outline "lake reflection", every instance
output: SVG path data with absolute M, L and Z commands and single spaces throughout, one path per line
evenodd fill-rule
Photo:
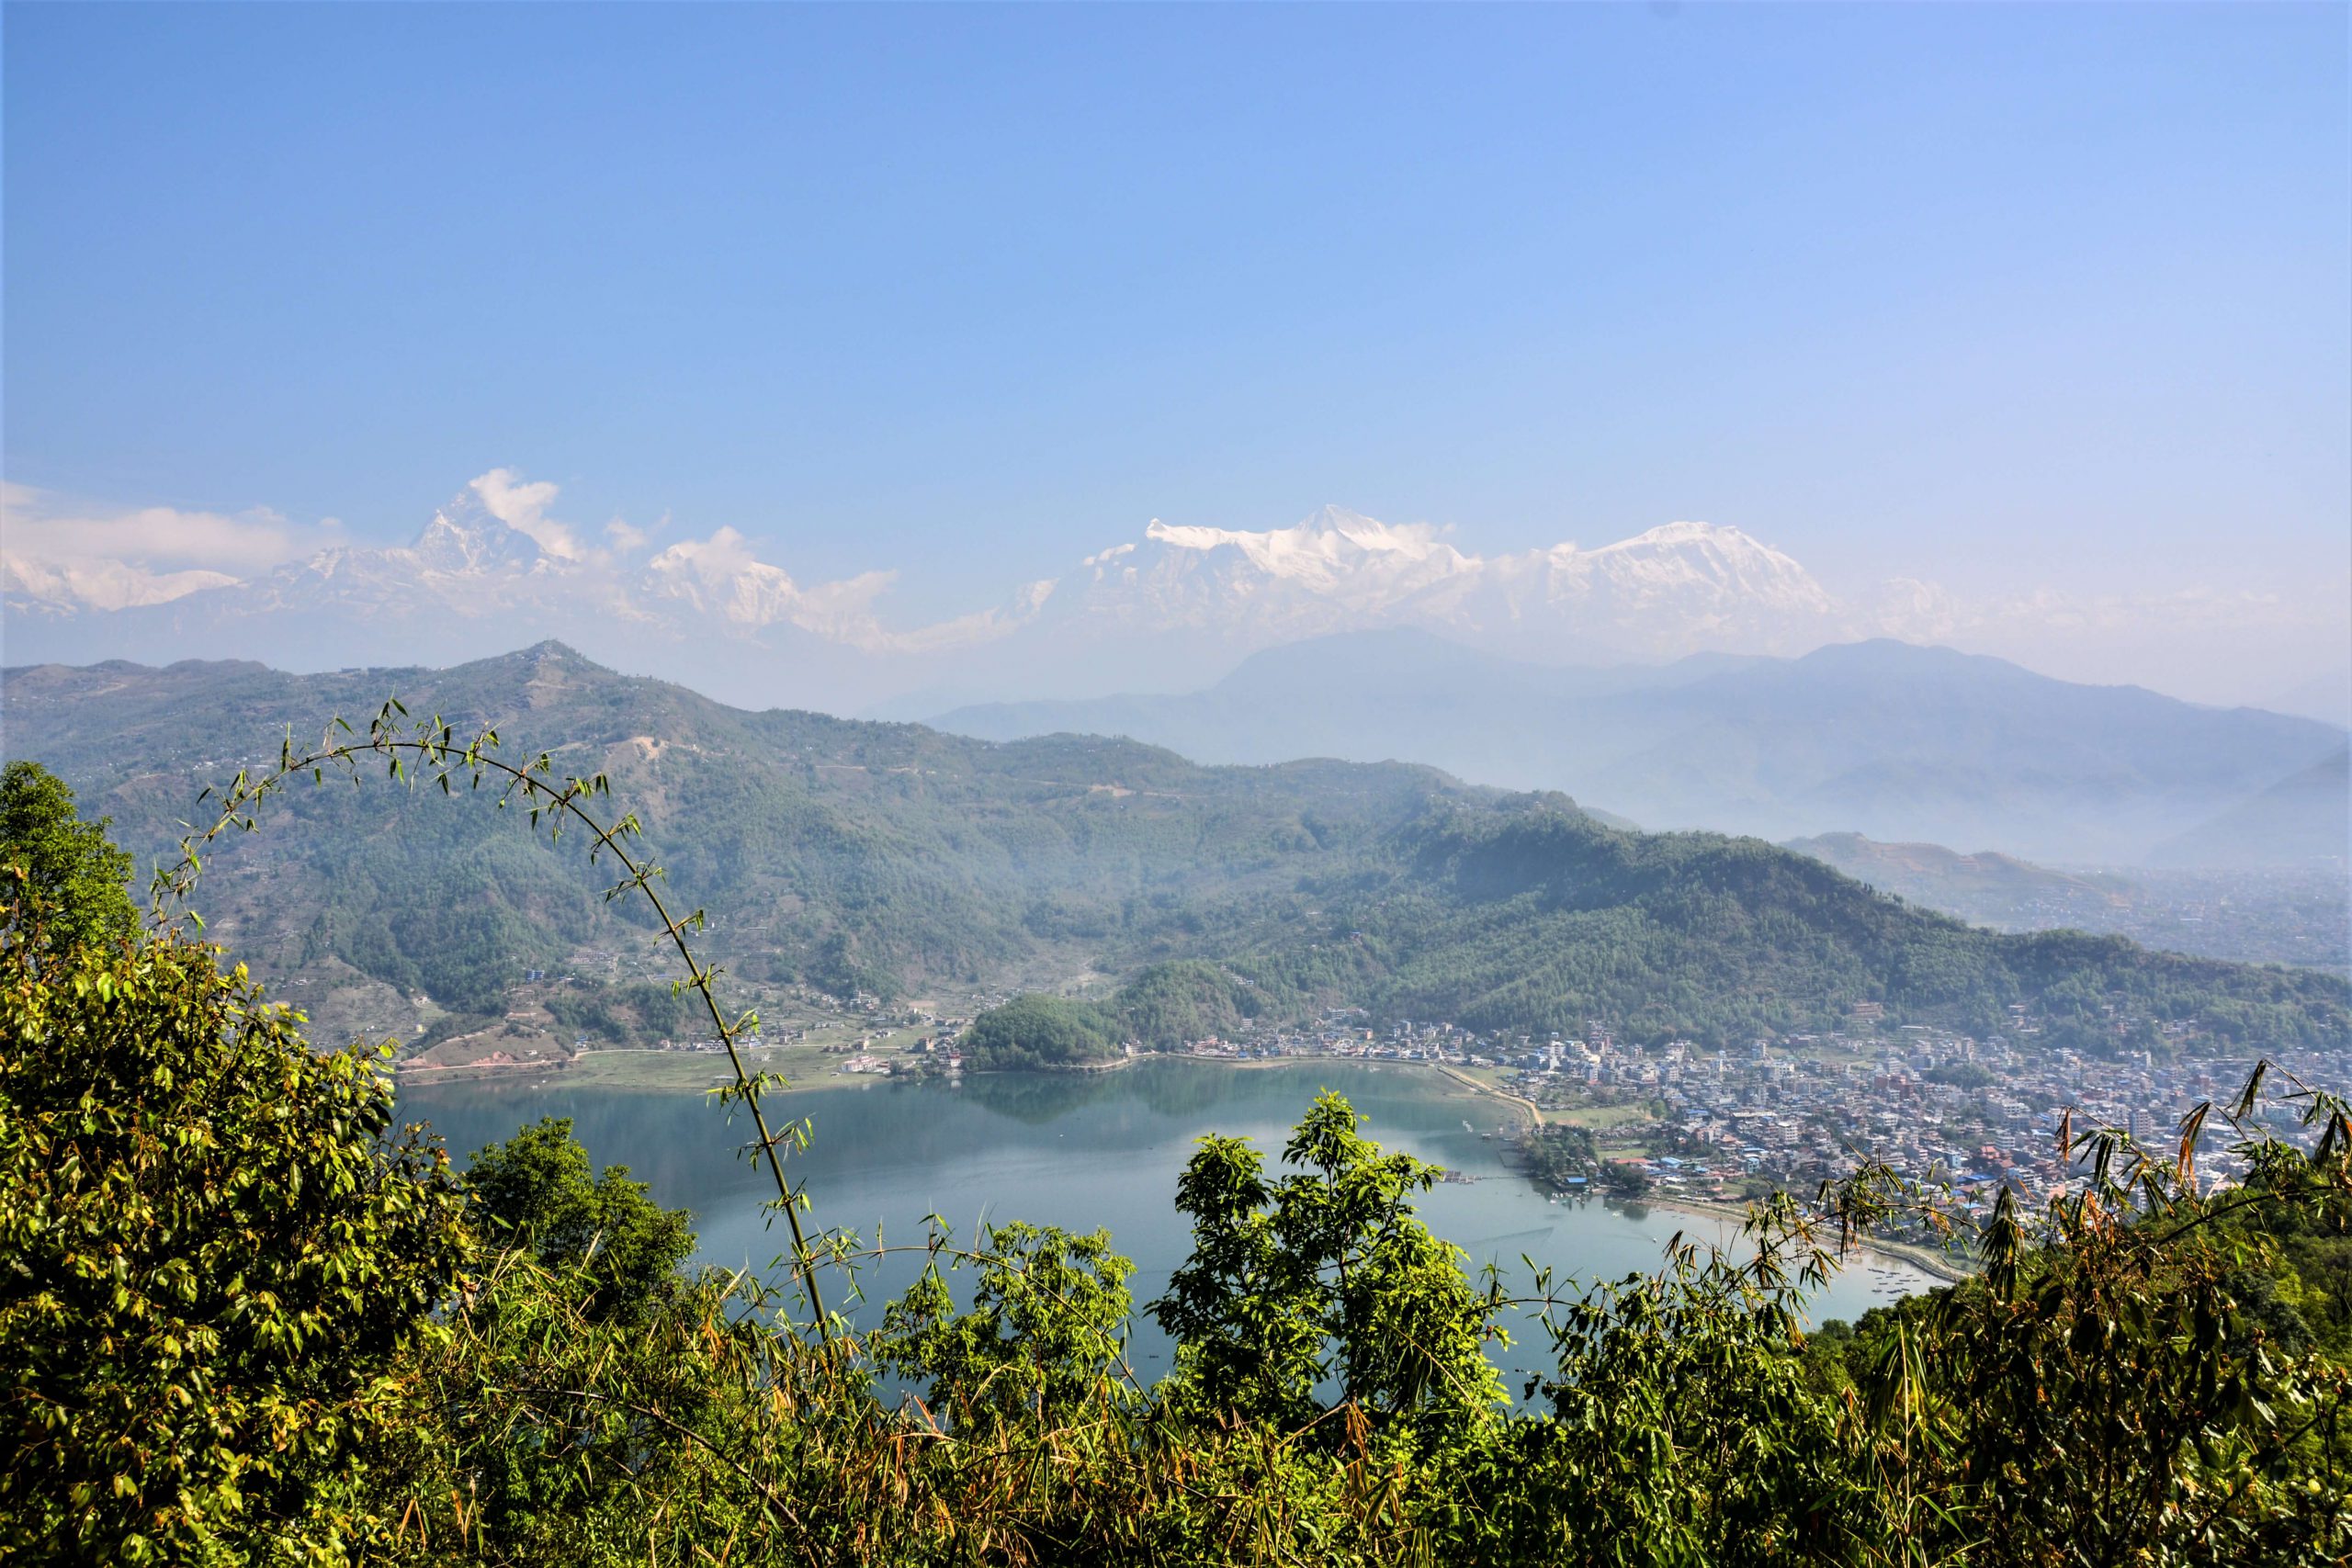
M 811 1145 L 787 1167 L 813 1195 L 815 1225 L 853 1229 L 865 1241 L 921 1242 L 926 1214 L 941 1214 L 960 1242 L 976 1239 L 980 1224 L 1018 1219 L 1084 1231 L 1105 1226 L 1137 1267 L 1130 1282 L 1138 1307 L 1159 1296 L 1189 1249 L 1189 1229 L 1172 1206 L 1178 1174 L 1199 1136 L 1213 1132 L 1253 1138 L 1273 1166 L 1293 1126 L 1322 1088 L 1342 1092 L 1365 1118 L 1368 1136 L 1480 1179 L 1440 1185 L 1418 1201 L 1422 1218 L 1478 1264 L 1498 1262 L 1523 1283 L 1522 1256 L 1588 1280 L 1656 1269 L 1674 1231 L 1727 1240 L 1727 1229 L 1678 1212 L 1549 1201 L 1500 1164 L 1497 1142 L 1480 1138 L 1501 1124 L 1500 1107 L 1424 1069 L 1325 1060 L 1246 1067 L 1163 1058 L 1102 1075 L 982 1075 L 956 1089 L 934 1084 L 810 1089 L 773 1100 L 776 1115 L 812 1122 Z M 771 1234 L 759 1203 L 773 1191 L 764 1172 L 739 1156 L 749 1127 L 703 1095 L 567 1087 L 559 1079 L 402 1087 L 401 1116 L 431 1122 L 459 1158 L 542 1116 L 565 1116 L 597 1162 L 626 1164 L 662 1203 L 692 1209 L 705 1262 L 761 1269 L 785 1249 L 782 1224 Z M 1819 1315 L 1849 1318 L 1888 1296 L 1893 1281 L 1857 1266 L 1831 1284 L 1815 1305 Z M 903 1290 L 920 1260 L 901 1258 L 865 1274 L 863 1320 L 877 1318 L 881 1302 Z M 1147 1378 L 1167 1369 L 1167 1342 L 1139 1312 L 1132 1358 Z M 1508 1372 L 1544 1367 L 1545 1346 L 1521 1343 L 1498 1356 Z M 842 1280 L 824 1280 L 829 1304 L 842 1299 Z M 1905 1269 L 1902 1289 L 1930 1282 Z

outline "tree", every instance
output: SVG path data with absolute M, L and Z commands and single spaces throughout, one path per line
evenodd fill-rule
M 1600 1284 L 1550 1316 L 1559 1372 L 1535 1385 L 1550 1403 L 1550 1415 L 1514 1420 L 1504 1442 L 1475 1457 L 1458 1485 L 1488 1505 L 1475 1516 L 1482 1561 L 1657 1565 L 1782 1562 L 1830 1565 L 1879 1561 L 1851 1549 L 1877 1530 L 1870 1477 L 1856 1438 L 1840 1431 L 1840 1405 L 1814 1387 L 1795 1355 L 1790 1297 L 1762 1290 L 1722 1257 L 1679 1247 L 1662 1274 Z
M 1639 1198 L 1647 1194 L 1651 1187 L 1651 1179 L 1645 1167 L 1635 1159 L 1620 1159 L 1604 1162 L 1600 1168 L 1599 1180 L 1602 1189 L 1611 1196 L 1628 1199 Z
M 2308 1328 L 2279 1301 L 2280 1264 L 2261 1218 L 2277 1213 L 2344 1224 L 2352 1186 L 2341 1106 L 2311 1157 L 2280 1142 L 2236 1146 L 2255 1166 L 2243 1185 L 2200 1198 L 2173 1167 L 2140 1164 L 2128 1184 L 2111 1180 L 2120 1135 L 2086 1134 L 2096 1169 L 2088 1192 L 2052 1202 L 2043 1245 L 2028 1247 L 2012 1192 L 2006 1190 L 1988 1231 L 1986 1273 L 1958 1287 L 1866 1314 L 1847 1357 L 1863 1395 L 1902 1440 L 1889 1454 L 1887 1491 L 1905 1482 L 1937 1498 L 1935 1517 L 1957 1523 L 1942 1545 L 1971 1540 L 1989 1562 L 2229 1563 L 2340 1561 L 2352 1534 L 2345 1477 L 2352 1449 L 2342 1430 L 2352 1372 L 2313 1350 Z M 1898 1417 L 1914 1409 L 1932 1414 L 1907 1428 Z
M 529 1249 L 543 1269 L 577 1280 L 593 1317 L 619 1322 L 639 1321 L 673 1285 L 676 1271 L 692 1253 L 695 1240 L 686 1211 L 665 1209 L 647 1197 L 648 1184 L 632 1179 L 626 1166 L 615 1165 L 594 1176 L 589 1154 L 571 1135 L 571 1119 L 548 1118 L 475 1154 L 463 1179 L 481 1229 Z
M 1575 1178 L 1589 1178 L 1600 1162 L 1591 1130 L 1575 1123 L 1537 1125 L 1521 1145 L 1527 1171 L 1540 1185 L 1564 1189 Z
M 983 1071 L 1077 1066 L 1119 1055 L 1115 1021 L 1095 1004 L 1035 994 L 1025 994 L 978 1015 L 962 1040 Z
M 931 1407 L 960 1424 L 1061 1423 L 1096 1402 L 1125 1403 L 1133 1382 L 1123 1383 L 1125 1327 L 1132 1297 L 1125 1282 L 1134 1265 L 1111 1250 L 1107 1230 L 1083 1235 L 1017 1223 L 990 1228 L 984 1234 L 973 1308 L 957 1315 L 944 1279 L 934 1266 L 887 1312 L 884 1329 L 868 1342 L 876 1365 L 904 1377 L 927 1379 Z
M 20 761 L 8 763 L 0 777 L 0 868 L 23 879 L 24 892 L 11 921 L 38 912 L 44 942 L 52 950 L 125 940 L 139 931 L 139 916 L 126 886 L 133 858 L 107 839 L 110 818 L 87 823 L 77 815 L 73 790 L 37 761 Z
M 1504 1333 L 1492 1322 L 1500 1303 L 1497 1287 L 1476 1288 L 1461 1270 L 1462 1252 L 1434 1236 L 1415 1216 L 1407 1196 L 1432 1186 L 1439 1168 L 1402 1153 L 1387 1154 L 1360 1134 L 1360 1118 L 1342 1096 L 1328 1092 L 1318 1097 L 1283 1153 L 1283 1162 L 1303 1170 L 1269 1181 L 1259 1152 L 1244 1139 L 1207 1136 L 1180 1179 L 1176 1205 L 1194 1221 L 1193 1256 L 1171 1275 L 1168 1295 L 1148 1309 L 1177 1343 L 1179 1394 L 1218 1411 L 1298 1430 L 1329 1411 L 1317 1392 L 1328 1380 L 1375 1428 L 1441 1445 L 1459 1438 L 1492 1416 L 1503 1394 L 1483 1347 Z
M 242 968 L 222 975 L 211 949 L 175 937 L 48 951 L 25 933 L 53 930 L 20 882 L 0 944 L 0 1558 L 118 1562 L 236 1561 L 264 1552 L 345 1554 L 358 1525 L 346 1503 L 367 1445 L 402 1412 L 396 1371 L 455 1277 L 468 1244 L 461 1198 L 444 1157 L 414 1131 L 391 1136 L 392 1089 L 379 1052 L 312 1053 L 288 1009 L 269 1004 Z M 108 863 L 85 850 L 84 867 Z

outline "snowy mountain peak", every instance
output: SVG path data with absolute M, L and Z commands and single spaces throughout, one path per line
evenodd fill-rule
M 1673 522 L 1590 550 L 1567 543 L 1506 555 L 1475 556 L 1455 547 L 1447 529 L 1427 523 L 1388 524 L 1340 506 L 1327 506 L 1289 527 L 1255 531 L 1152 521 L 1140 537 L 1089 556 L 1048 615 L 1091 644 L 1144 634 L 1201 644 L 1199 657 L 1350 631 L 1408 626 L 1487 649 L 1535 659 L 1673 657 L 1697 647 L 1753 653 L 1802 651 L 1837 634 L 1838 604 L 1802 565 L 1736 528 L 1701 522 Z
M 1203 552 L 1229 548 L 1265 571 L 1281 577 L 1323 576 L 1340 565 L 1370 555 L 1410 561 L 1440 560 L 1449 565 L 1474 564 L 1441 538 L 1440 530 L 1430 525 L 1390 525 L 1329 504 L 1291 528 L 1257 532 L 1193 525 L 1173 526 L 1154 519 L 1146 531 L 1146 540 L 1175 549 Z
M 1772 552 L 1736 527 L 1701 521 L 1676 521 L 1656 526 L 1603 548 L 1609 550 L 1631 550 L 1645 547 L 1661 547 L 1691 545 L 1711 545 L 1725 548 Z
M 716 615 L 738 626 L 757 626 L 792 618 L 803 601 L 802 592 L 784 570 L 757 559 L 748 541 L 738 530 L 722 526 L 707 540 L 678 542 L 648 560 L 640 580 L 644 591 L 653 598 L 678 602 L 699 613 Z
M 469 577 L 532 570 L 553 559 L 530 535 L 498 518 L 469 495 L 460 497 L 437 509 L 408 550 L 419 570 L 432 573 Z
M 1790 604 L 1823 611 L 1829 607 L 1829 598 L 1807 570 L 1792 558 L 1736 528 L 1699 522 L 1678 522 L 1656 528 L 1593 553 L 1680 564 L 1681 568 L 1729 584 L 1736 583 L 1748 592 L 1772 596 Z
M 437 511 L 411 547 L 420 566 L 428 570 L 455 574 L 475 574 L 504 569 L 528 569 L 541 560 L 540 549 L 532 539 L 484 513 L 469 517 L 463 509 L 451 506 Z

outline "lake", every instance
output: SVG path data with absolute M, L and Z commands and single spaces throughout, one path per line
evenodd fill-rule
M 1728 1241 L 1731 1228 L 1674 1210 L 1547 1199 L 1500 1163 L 1498 1142 L 1480 1137 L 1503 1124 L 1503 1108 L 1423 1068 L 1330 1060 L 1248 1066 L 1158 1058 L 1099 1075 L 979 1075 L 956 1087 L 925 1083 L 810 1088 L 770 1101 L 775 1116 L 811 1121 L 811 1145 L 786 1167 L 810 1191 L 815 1226 L 853 1228 L 866 1241 L 921 1242 L 930 1213 L 948 1221 L 959 1244 L 976 1240 L 980 1224 L 1021 1219 L 1084 1232 L 1103 1226 L 1137 1267 L 1129 1282 L 1138 1307 L 1159 1296 L 1189 1251 L 1189 1225 L 1172 1206 L 1178 1175 L 1199 1136 L 1213 1132 L 1253 1138 L 1274 1166 L 1291 1129 L 1321 1088 L 1342 1092 L 1364 1117 L 1369 1137 L 1479 1179 L 1440 1184 L 1417 1201 L 1419 1215 L 1477 1264 L 1498 1262 L 1523 1284 L 1522 1257 L 1589 1280 L 1656 1270 L 1675 1231 Z M 660 1202 L 693 1210 L 704 1262 L 760 1269 L 786 1249 L 781 1221 L 771 1234 L 759 1204 L 774 1192 L 765 1171 L 741 1157 L 749 1121 L 729 1122 L 716 1100 L 696 1094 L 568 1087 L 559 1078 L 402 1086 L 401 1116 L 432 1123 L 459 1158 L 542 1116 L 567 1116 L 596 1162 L 625 1164 Z M 1933 1282 L 1917 1270 L 1862 1256 L 1815 1299 L 1815 1315 L 1846 1317 Z M 862 1322 L 878 1317 L 879 1303 L 905 1289 L 920 1260 L 902 1257 L 865 1274 Z M 1168 1343 L 1138 1310 L 1130 1354 L 1146 1378 L 1167 1370 Z M 1545 1345 L 1523 1342 L 1498 1353 L 1506 1372 L 1546 1369 Z M 843 1294 L 831 1270 L 820 1280 L 831 1303 Z

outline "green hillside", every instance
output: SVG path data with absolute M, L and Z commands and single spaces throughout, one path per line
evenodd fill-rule
M 2250 966 L 2150 952 L 2124 940 L 2068 931 L 2007 935 L 1973 927 L 1874 893 L 1815 861 L 1756 840 L 1697 833 L 1647 835 L 1611 828 L 1580 813 L 1563 797 L 1525 796 L 1444 810 L 1399 831 L 1362 868 L 1304 885 L 1317 910 L 1313 919 L 1233 919 L 1234 942 L 1214 984 L 1170 984 L 1168 965 L 1148 971 L 1104 1004 L 1104 1019 L 1148 1044 L 1226 1032 L 1243 1016 L 1304 1021 L 1321 1004 L 1364 1005 L 1378 1018 L 1451 1021 L 1489 1034 L 1577 1032 L 1597 1019 L 1636 1041 L 1686 1037 L 1711 1047 L 1846 1024 L 1857 1003 L 1878 1003 L 1889 1023 L 1931 1023 L 1987 1034 L 2013 1028 L 2012 1004 L 2024 1004 L 2042 1043 L 2095 1049 L 2165 1048 L 2167 1022 L 2229 1042 L 2270 1047 L 2343 1042 L 2347 1033 L 2345 981 L 2320 971 Z
M 1078 737 L 1000 745 L 806 713 L 733 710 L 664 682 L 619 676 L 553 644 L 447 671 L 398 670 L 296 677 L 243 663 L 37 668 L 6 673 L 7 754 L 44 761 L 106 815 L 144 867 L 173 850 L 204 785 L 275 761 L 285 728 L 313 738 L 332 715 L 367 716 L 394 692 L 417 714 L 438 712 L 463 730 L 494 725 L 511 758 L 550 750 L 562 772 L 605 772 L 681 899 L 711 912 L 708 950 L 745 982 L 802 982 L 838 993 L 1059 976 L 1137 945 L 1184 944 L 1197 937 L 1204 906 L 1241 895 L 1281 895 L 1443 798 L 1474 794 L 1426 768 L 1305 763 L 1272 768 L 1203 769 L 1151 747 Z M 383 787 L 304 788 L 274 802 L 266 832 L 220 846 L 198 895 L 212 929 L 268 974 L 345 986 L 386 1032 L 408 1032 L 416 993 L 460 1014 L 493 1013 L 531 968 L 616 984 L 664 980 L 634 908 L 601 899 L 607 878 L 567 846 L 552 849 L 493 811 Z
M 1479 791 L 1422 767 L 1322 761 L 1210 769 L 1136 742 L 1062 736 L 997 745 L 912 727 L 729 708 L 668 683 L 621 676 L 549 644 L 459 668 L 293 676 L 238 663 L 21 669 L 6 674 L 7 751 L 56 768 L 144 862 L 169 850 L 203 784 L 275 760 L 284 728 L 315 735 L 330 715 L 368 716 L 390 694 L 465 730 L 495 725 L 511 757 L 551 750 L 560 772 L 608 773 L 620 808 L 637 811 L 677 900 L 713 915 L 706 948 L 751 999 L 786 984 L 884 996 L 938 987 L 1053 990 L 1094 975 L 1126 982 L 1091 1026 L 1047 1055 L 1081 1057 L 1110 1037 L 1163 1044 L 1346 1002 L 1386 1019 L 1446 1020 L 1490 1033 L 1577 1031 L 1598 1017 L 1626 1036 L 1736 1043 L 1761 1032 L 1835 1026 L 1860 1001 L 1879 1002 L 1891 1017 L 1990 1032 L 2028 1003 L 2053 1041 L 2148 1045 L 2169 1022 L 2261 1045 L 2346 1038 L 2346 986 L 2340 978 L 2153 954 L 2118 939 L 1983 932 L 1883 897 L 1816 862 L 1753 840 L 1626 831 L 1589 818 L 1566 797 Z M 565 1037 L 662 1034 L 687 1025 L 662 1006 L 675 971 L 630 903 L 605 903 L 605 873 L 488 808 L 379 784 L 297 789 L 271 805 L 266 829 L 211 855 L 198 897 L 214 931 L 302 1001 L 319 1026 L 435 1041 L 503 1017 Z
M 964 1038 L 983 1070 L 1078 1066 L 1116 1059 L 1129 1043 L 1166 1051 L 1200 1040 L 1227 1034 L 1251 1022 L 1303 1021 L 1316 994 L 1286 983 L 1275 989 L 1217 964 L 1182 959 L 1151 964 L 1101 1002 L 1029 994 L 982 1013 Z
M 2029 1004 L 2051 1043 L 2158 1044 L 2157 1022 L 2198 1019 L 2199 1028 L 2233 1041 L 2311 1043 L 2346 1037 L 2345 981 L 2316 971 L 2256 967 L 2152 953 L 2124 940 L 2064 931 L 2005 936 L 1878 896 L 1819 863 L 1757 840 L 1701 833 L 1643 835 L 1602 826 L 1558 798 L 1525 797 L 1476 811 L 1445 811 L 1401 834 L 1394 872 L 1335 892 L 1329 912 L 1359 935 L 1344 942 L 1272 944 L 1260 950 L 1268 976 L 1294 985 L 1332 971 L 1353 971 L 1362 1001 L 1385 1016 L 1448 1020 L 1486 1032 L 1573 1030 L 1598 1017 L 1635 1039 L 1685 1035 L 1709 1044 L 1738 1043 L 1763 1032 L 1836 1027 L 1858 1002 L 1879 1002 L 1891 1021 L 1931 1022 L 1987 1033 L 2006 1027 L 2011 1003 Z

